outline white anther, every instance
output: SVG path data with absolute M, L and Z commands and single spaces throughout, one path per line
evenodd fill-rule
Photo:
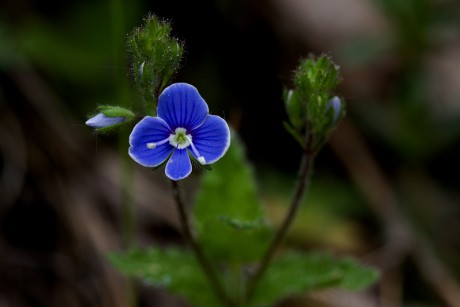
M 139 72 L 140 78 L 142 81 L 143 73 L 143 72 L 145 61 L 140 65 Z

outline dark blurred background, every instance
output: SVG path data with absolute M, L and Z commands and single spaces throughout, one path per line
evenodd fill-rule
M 129 72 L 128 57 L 124 43 L 127 32 L 142 24 L 142 18 L 150 12 L 171 21 L 174 35 L 186 43 L 185 59 L 175 80 L 194 84 L 210 106 L 211 112 L 227 119 L 241 136 L 258 180 L 260 193 L 275 228 L 288 204 L 301 150 L 284 130 L 282 122 L 286 119 L 282 99 L 283 86 L 290 86 L 292 73 L 301 58 L 313 54 L 329 53 L 341 68 L 343 79 L 338 92 L 347 102 L 347 115 L 317 159 L 313 183 L 308 197 L 286 242 L 290 248 L 330 250 L 337 254 L 350 255 L 382 269 L 382 280 L 368 291 L 357 293 L 323 291 L 279 302 L 282 306 L 460 306 L 460 194 L 459 190 L 460 118 L 460 3 L 456 0 L 323 0 L 88 1 L 51 1 L 3 0 L 0 4 L 0 306 L 128 306 L 135 295 L 140 306 L 181 306 L 186 303 L 161 290 L 139 284 L 133 296 L 131 284 L 109 265 L 105 257 L 109 252 L 123 249 L 126 245 L 122 232 L 124 216 L 121 201 L 127 195 L 120 158 L 126 155 L 127 138 L 118 143 L 116 134 L 99 136 L 83 124 L 98 104 L 133 104 L 137 98 Z M 137 226 L 135 241 L 141 245 L 183 244 L 163 171 L 153 172 L 129 163 Z M 199 171 L 184 183 L 191 196 L 199 183 Z

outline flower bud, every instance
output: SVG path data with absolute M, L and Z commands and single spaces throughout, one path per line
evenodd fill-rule
M 88 126 L 94 128 L 98 131 L 103 132 L 108 131 L 132 120 L 135 116 L 133 112 L 125 108 L 120 107 L 116 106 L 101 106 L 97 108 L 98 113 L 87 120 L 85 123 Z
M 294 88 L 290 90 L 285 90 L 284 100 L 289 121 L 285 125 L 286 128 L 297 141 L 305 148 L 306 135 L 310 135 L 313 143 L 313 147 L 316 152 L 323 146 L 342 115 L 344 114 L 344 108 L 342 100 L 338 97 L 333 95 L 341 79 L 339 73 L 339 67 L 334 63 L 330 57 L 326 55 L 318 57 L 310 57 L 301 61 L 294 74 Z
M 119 124 L 124 122 L 125 121 L 125 117 L 109 117 L 101 113 L 98 113 L 98 114 L 92 117 L 85 122 L 86 125 L 97 129 L 103 128 Z
M 334 96 L 328 103 L 326 107 L 326 112 L 330 112 L 328 111 L 332 109 L 333 115 L 333 119 L 332 123 L 335 124 L 339 118 L 340 115 L 342 111 L 342 103 L 341 99 L 337 96 Z

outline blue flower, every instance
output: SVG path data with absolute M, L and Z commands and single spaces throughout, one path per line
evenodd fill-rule
M 230 131 L 228 125 L 221 117 L 209 114 L 208 106 L 195 87 L 186 83 L 175 83 L 166 88 L 159 97 L 157 112 L 157 117 L 145 116 L 134 128 L 129 139 L 130 146 L 129 151 L 130 156 L 138 163 L 147 167 L 157 167 L 168 159 L 165 172 L 168 177 L 173 180 L 179 180 L 188 176 L 193 171 L 189 154 L 203 165 L 214 163 L 224 155 L 230 144 Z
M 98 114 L 89 119 L 85 122 L 86 125 L 97 129 L 103 128 L 119 124 L 125 121 L 126 117 L 109 117 L 101 113 L 98 113 Z

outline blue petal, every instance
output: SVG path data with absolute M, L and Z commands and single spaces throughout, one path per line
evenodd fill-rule
M 334 96 L 328 103 L 326 107 L 326 113 L 331 107 L 333 111 L 333 122 L 335 123 L 337 120 L 339 116 L 341 111 L 342 105 L 341 99 L 337 96 Z
M 209 111 L 208 106 L 195 87 L 186 83 L 175 83 L 166 88 L 162 93 L 159 98 L 157 114 L 168 123 L 170 127 L 174 129 L 180 127 L 184 128 L 189 131 L 201 125 L 205 119 Z
M 203 124 L 197 128 L 192 133 L 192 140 L 194 145 L 197 150 L 205 159 L 207 164 L 211 164 L 221 158 L 226 152 L 230 144 L 230 130 L 225 120 L 218 116 L 213 115 L 209 115 Z M 194 157 L 198 159 L 197 155 L 191 151 Z
M 93 128 L 102 128 L 114 125 L 121 123 L 125 120 L 125 117 L 109 117 L 101 113 L 99 113 L 86 121 L 85 124 Z
M 182 179 L 186 177 L 191 173 L 192 169 L 191 162 L 186 149 L 175 149 L 173 153 L 166 166 L 165 172 L 168 177 L 173 180 L 178 180 Z
M 162 145 L 159 145 L 153 149 L 149 149 L 147 146 L 148 143 L 156 143 L 161 141 L 167 139 L 172 132 L 166 122 L 160 118 L 156 117 L 146 116 L 134 127 L 129 138 L 130 147 L 129 150 L 129 154 L 133 160 L 142 165 L 148 167 L 155 167 L 163 163 L 172 151 L 173 147 L 167 142 Z

